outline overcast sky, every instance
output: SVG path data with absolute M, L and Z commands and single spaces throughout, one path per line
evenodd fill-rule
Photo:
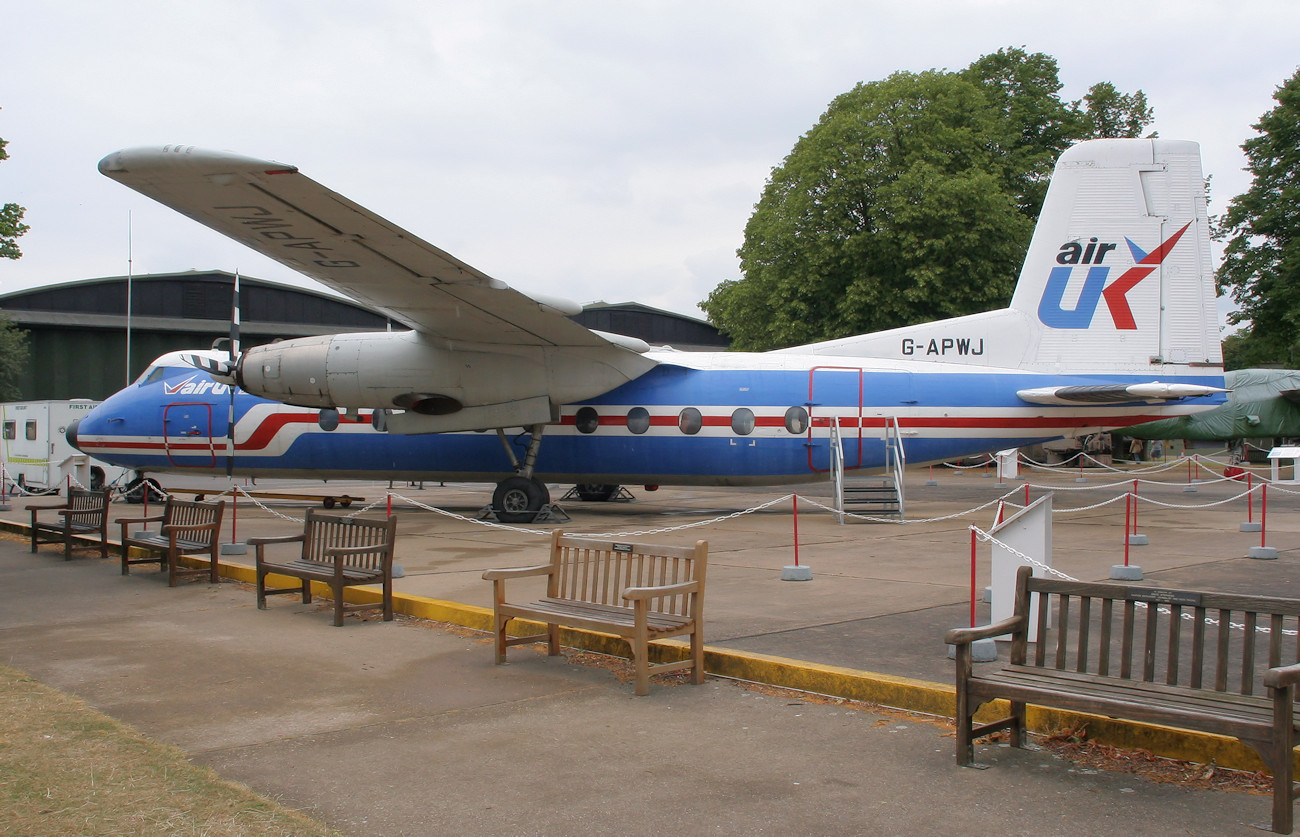
M 1147 93 L 1161 137 L 1200 141 L 1206 173 L 1213 175 L 1213 214 L 1249 185 L 1239 146 L 1300 62 L 1300 4 L 1292 0 L 1163 0 L 1074 3 L 1028 0 L 625 2 L 602 0 L 487 2 L 424 0 L 193 0 L 186 2 L 0 0 L 0 136 L 9 141 L 10 160 L 0 164 L 0 201 L 23 204 L 31 231 L 20 240 L 23 259 L 0 262 L 0 292 L 128 272 L 128 222 L 134 274 L 216 269 L 319 288 L 315 283 L 98 175 L 96 161 L 119 148 L 180 142 L 282 161 L 521 291 L 588 301 L 634 301 L 690 315 L 720 281 L 740 277 L 735 252 L 768 175 L 838 94 L 898 70 L 957 69 L 1002 47 L 1019 46 L 1057 58 L 1066 99 L 1077 99 L 1098 80 Z

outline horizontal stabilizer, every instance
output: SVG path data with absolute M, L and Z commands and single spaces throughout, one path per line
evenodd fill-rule
M 1037 388 L 1017 391 L 1017 396 L 1030 403 L 1049 405 L 1095 404 L 1111 404 L 1131 402 L 1156 402 L 1208 396 L 1229 391 L 1218 387 L 1192 384 L 1151 382 L 1139 384 L 1089 385 Z

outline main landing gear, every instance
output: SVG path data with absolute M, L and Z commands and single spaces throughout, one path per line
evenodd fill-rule
M 517 459 L 503 429 L 497 428 L 498 436 L 506 450 L 516 474 L 499 482 L 493 494 L 492 511 L 501 523 L 532 523 L 550 502 L 550 493 L 546 485 L 534 476 L 534 469 L 545 425 L 537 424 L 527 428 L 531 434 L 523 462 Z

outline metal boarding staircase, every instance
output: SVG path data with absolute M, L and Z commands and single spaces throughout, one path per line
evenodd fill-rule
M 885 517 L 896 516 L 900 521 L 905 519 L 904 473 L 906 462 L 906 455 L 898 422 L 894 416 L 886 417 L 884 432 L 886 471 L 884 475 L 847 479 L 845 475 L 845 456 L 839 418 L 830 423 L 831 468 L 835 508 L 839 521 L 843 524 L 845 512 L 851 510 L 871 517 Z

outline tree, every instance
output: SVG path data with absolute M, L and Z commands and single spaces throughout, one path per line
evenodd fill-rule
M 1229 293 L 1239 308 L 1227 317 L 1232 324 L 1249 323 L 1232 341 L 1232 366 L 1280 363 L 1294 367 L 1300 342 L 1300 69 L 1273 93 L 1277 105 L 1252 126 L 1259 134 L 1242 143 L 1253 182 L 1248 190 L 1232 199 L 1217 226 L 1217 237 L 1227 242 L 1223 262 L 1215 278 L 1220 294 Z
M 15 400 L 21 397 L 16 381 L 20 372 L 25 369 L 29 354 L 26 332 L 16 328 L 10 318 L 0 310 L 0 400 Z M 16 259 L 22 256 L 15 240 L 28 230 L 28 226 L 21 223 L 25 208 L 9 202 L 0 208 L 0 257 Z M 0 138 L 0 161 L 7 160 L 6 141 Z
M 25 212 L 25 208 L 13 203 L 8 203 L 0 207 L 0 257 L 14 259 L 21 257 L 21 252 L 16 243 L 17 238 L 28 231 L 29 227 L 21 222 Z M 6 149 L 7 141 L 0 139 L 0 162 L 9 158 Z
M 964 71 L 899 72 L 879 81 L 863 83 L 834 99 L 817 124 L 799 139 L 785 161 L 774 170 L 745 229 L 745 240 L 738 252 L 743 278 L 719 284 L 702 305 L 712 322 L 731 336 L 736 349 L 763 350 L 883 329 L 995 308 L 1008 301 L 1057 155 L 1096 126 L 1077 105 L 1062 103 L 1055 59 L 1019 49 L 1005 49 L 976 61 Z
M 22 393 L 17 384 L 19 373 L 25 369 L 29 357 L 28 332 L 16 328 L 8 315 L 0 310 L 0 401 L 10 401 L 22 398 Z

